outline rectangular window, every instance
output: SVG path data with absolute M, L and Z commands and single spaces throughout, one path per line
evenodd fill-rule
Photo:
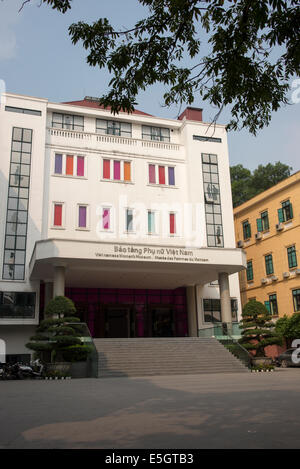
M 142 126 L 142 139 L 146 140 L 159 141 L 166 142 L 170 142 L 170 129 L 166 128 L 162 128 L 149 126 Z
M 273 262 L 272 255 L 266 255 L 265 258 L 265 262 L 266 274 L 269 275 L 274 273 L 273 264 Z
M 150 164 L 149 167 L 149 183 L 154 184 L 156 183 L 156 176 L 155 165 Z
M 63 154 L 55 154 L 55 171 L 54 169 L 55 174 L 62 174 Z
M 101 119 L 96 119 L 96 133 L 104 135 L 113 135 L 127 137 L 132 137 L 132 127 L 131 123 L 117 121 L 113 121 Z
M 126 161 L 124 163 L 124 181 L 131 181 L 131 163 Z
M 54 204 L 54 220 L 53 225 L 56 227 L 61 227 L 62 225 L 62 215 L 63 205 L 61 204 Z
M 110 179 L 110 160 L 104 159 L 103 162 L 103 178 L 106 179 Z
M 68 155 L 55 153 L 54 158 L 54 174 L 57 175 L 77 177 L 85 177 L 85 156 Z
M 171 213 L 169 214 L 170 230 L 170 234 L 173 235 L 171 234 L 176 234 L 176 215 L 175 213 Z
M 103 159 L 103 178 L 111 181 L 130 182 L 131 180 L 131 162 L 129 161 Z
M 165 167 L 163 166 L 159 166 L 159 184 L 164 185 L 165 185 Z
M 53 113 L 52 116 L 52 127 L 54 128 L 58 128 L 71 130 L 82 131 L 84 130 L 84 118 L 83 116 L 73 115 L 58 113 Z
M 248 261 L 247 264 L 247 281 L 252 281 L 254 277 L 253 272 L 253 266 L 252 261 Z
M 269 230 L 269 222 L 268 213 L 269 212 L 265 211 L 261 213 L 262 230 L 263 231 Z
M 148 233 L 150 234 L 154 234 L 155 232 L 155 212 L 151 211 L 148 211 Z
M 79 205 L 78 218 L 78 227 L 81 228 L 87 228 L 87 206 L 81 205 Z
M 131 209 L 126 209 L 126 231 L 129 232 L 133 232 L 133 210 Z
M 204 322 L 219 323 L 222 321 L 221 316 L 221 309 L 220 300 L 218 299 L 203 299 L 204 318 Z
M 207 239 L 207 243 L 208 247 L 224 247 L 224 241 L 222 219 L 220 191 L 218 165 L 217 155 L 202 153 L 202 169 L 204 192 Z
M 5 318 L 9 319 L 16 318 L 34 318 L 35 314 L 36 293 L 30 292 L 0 292 L 0 317 L 1 319 Z
M 204 322 L 209 323 L 222 323 L 221 308 L 220 299 L 203 299 L 204 318 Z M 233 322 L 237 322 L 238 318 L 237 319 L 238 311 L 238 304 L 237 299 L 231 297 L 231 313 Z
M 175 168 L 173 167 L 168 167 L 168 177 L 169 185 L 175 185 Z
M 297 257 L 296 252 L 295 245 L 287 248 L 288 262 L 289 268 L 297 267 Z
M 26 242 L 27 236 L 28 209 L 30 178 L 31 168 L 31 148 L 33 131 L 29 129 L 14 127 L 12 131 L 11 156 L 10 164 L 6 222 L 3 263 L 3 279 L 10 280 L 24 280 L 25 276 Z
M 157 174 L 158 176 L 158 183 L 159 185 L 170 186 L 175 186 L 175 168 L 173 167 L 158 165 L 153 164 L 149 164 L 148 167 L 149 180 L 149 184 L 156 184 L 157 182 Z
M 196 140 L 206 142 L 221 143 L 222 141 L 222 139 L 221 138 L 211 137 L 205 136 L 193 135 L 193 140 Z
M 114 180 L 120 180 L 121 178 L 121 166 L 120 161 L 116 160 L 114 160 Z
M 300 289 L 297 289 L 292 291 L 293 297 L 294 311 L 296 312 L 300 311 Z
M 292 205 L 289 200 L 282 202 L 282 206 L 279 210 L 278 208 L 278 219 L 279 223 L 281 223 L 289 220 L 293 218 L 293 212 Z
M 269 295 L 270 314 L 273 316 L 278 316 L 278 311 L 277 298 L 276 294 L 273 294 Z
M 243 225 L 243 234 L 244 240 L 251 238 L 251 226 L 248 220 L 244 222 L 243 221 L 242 227 Z
M 83 177 L 84 175 L 84 157 L 80 156 L 78 156 L 77 159 L 77 176 Z
M 66 158 L 66 175 L 72 175 L 73 177 L 74 171 L 74 157 L 70 155 L 67 155 Z
M 110 228 L 110 208 L 103 208 L 102 215 L 102 226 L 104 230 L 109 230 Z
M 5 111 L 12 112 L 21 113 L 30 115 L 41 116 L 42 114 L 42 112 L 38 110 L 28 109 L 21 108 L 9 106 L 5 106 Z

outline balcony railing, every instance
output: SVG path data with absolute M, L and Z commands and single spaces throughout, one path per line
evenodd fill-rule
M 73 140 L 75 144 L 79 142 L 88 143 L 94 146 L 105 145 L 112 145 L 111 144 L 130 147 L 131 148 L 135 147 L 137 149 L 144 150 L 162 150 L 166 151 L 179 152 L 181 148 L 181 145 L 168 142 L 151 141 L 120 136 L 112 135 L 105 135 L 81 131 L 76 131 L 64 129 L 52 128 L 48 128 L 48 138 L 59 138 L 65 140 Z

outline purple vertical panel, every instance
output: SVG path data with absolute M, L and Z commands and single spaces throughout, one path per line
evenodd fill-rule
M 79 206 L 79 225 L 78 223 L 79 228 L 86 228 L 87 224 L 87 207 L 85 206 Z
M 120 167 L 121 169 L 120 161 L 114 160 L 114 180 L 120 180 L 121 178 L 121 174 Z
M 109 229 L 110 227 L 110 210 L 109 208 L 105 208 L 104 210 L 103 208 L 103 229 Z
M 84 157 L 78 156 L 77 159 L 77 176 L 84 176 Z
M 168 173 L 169 185 L 175 185 L 175 178 L 174 167 L 168 167 Z
M 154 184 L 156 183 L 155 170 L 155 165 L 150 164 L 149 167 L 149 183 L 153 183 Z
M 62 174 L 62 154 L 55 154 L 55 171 L 54 169 L 55 174 Z

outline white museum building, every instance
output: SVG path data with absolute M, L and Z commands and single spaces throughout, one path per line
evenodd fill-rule
M 73 300 L 82 321 L 86 322 L 93 337 L 196 337 L 201 330 L 217 323 L 230 323 L 239 319 L 241 311 L 238 272 L 245 268 L 245 255 L 235 242 L 226 127 L 222 125 L 213 125 L 202 122 L 202 109 L 189 107 L 176 119 L 159 118 L 137 110 L 130 114 L 123 112 L 116 115 L 100 107 L 96 98 L 86 97 L 82 100 L 64 103 L 52 103 L 45 99 L 8 93 L 2 95 L 0 118 L 0 265 L 0 339 L 6 341 L 7 355 L 22 356 L 29 353 L 25 346 L 43 315 L 45 305 L 54 296 L 65 295 Z

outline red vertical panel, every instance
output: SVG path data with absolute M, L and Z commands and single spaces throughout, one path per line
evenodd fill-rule
M 62 205 L 60 204 L 55 204 L 54 209 L 54 226 L 62 226 Z
M 174 213 L 170 213 L 170 234 L 175 234 L 176 232 L 175 219 L 175 215 Z
M 165 184 L 165 167 L 163 166 L 159 166 L 159 184 Z
M 103 178 L 106 179 L 110 179 L 110 160 L 104 159 L 103 162 Z

